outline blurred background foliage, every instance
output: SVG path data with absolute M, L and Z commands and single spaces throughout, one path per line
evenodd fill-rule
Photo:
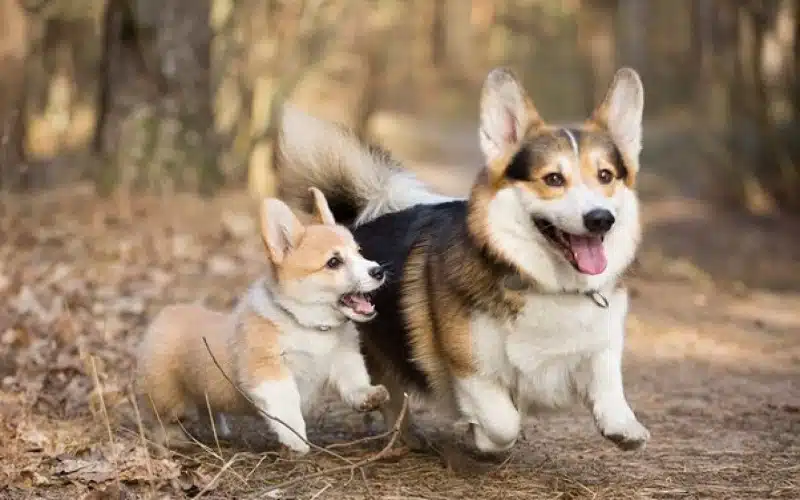
M 721 200 L 758 212 L 800 209 L 800 0 L 45 0 L 0 0 L 0 190 L 35 190 L 91 178 L 101 193 L 124 190 L 213 192 L 221 186 L 245 186 L 258 196 L 273 192 L 271 161 L 274 111 L 285 98 L 310 111 L 353 127 L 362 137 L 382 139 L 410 159 L 477 163 L 477 103 L 481 83 L 491 66 L 509 65 L 521 76 L 544 117 L 554 120 L 583 119 L 605 90 L 616 67 L 629 64 L 642 74 L 646 91 L 645 164 L 669 172 L 689 189 L 705 189 Z

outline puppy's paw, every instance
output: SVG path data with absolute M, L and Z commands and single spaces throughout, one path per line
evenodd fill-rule
M 311 448 L 308 443 L 296 436 L 279 436 L 278 440 L 281 446 L 281 454 L 285 453 L 297 455 L 304 455 L 309 452 Z
M 302 456 L 308 454 L 310 450 L 310 446 L 306 443 L 298 439 L 297 440 L 293 440 L 289 443 L 281 442 L 279 453 L 281 457 L 290 459 L 291 458 Z
M 626 421 L 623 425 L 612 425 L 600 428 L 601 433 L 604 437 L 612 442 L 619 448 L 626 451 L 630 451 L 643 449 L 650 437 L 650 433 L 641 423 L 634 419 Z
M 349 399 L 351 404 L 356 411 L 363 412 L 370 412 L 378 409 L 388 402 L 390 398 L 388 390 L 382 385 L 376 385 L 363 388 L 354 393 Z

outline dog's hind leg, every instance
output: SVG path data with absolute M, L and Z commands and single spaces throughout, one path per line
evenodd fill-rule
M 418 431 L 413 423 L 410 402 L 408 404 L 404 415 L 401 414 L 406 393 L 406 391 L 402 384 L 392 374 L 386 373 L 379 379 L 381 384 L 385 386 L 389 392 L 390 400 L 380 409 L 388 432 L 397 425 L 398 419 L 403 418 L 399 428 L 400 438 L 407 447 L 412 450 L 422 450 L 428 447 L 422 437 L 418 435 Z

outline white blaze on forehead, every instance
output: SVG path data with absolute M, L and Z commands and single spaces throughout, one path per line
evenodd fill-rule
M 579 157 L 579 150 L 577 141 L 574 135 L 569 129 L 565 128 L 561 129 L 565 134 L 567 137 L 576 156 L 577 157 Z

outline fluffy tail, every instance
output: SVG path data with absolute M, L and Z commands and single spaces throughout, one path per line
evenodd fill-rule
M 324 194 L 337 221 L 342 224 L 355 225 L 362 224 L 388 213 L 399 211 L 420 204 L 435 204 L 453 199 L 432 191 L 411 173 L 407 171 L 385 151 L 377 147 L 363 144 L 345 127 L 314 117 L 290 105 L 285 105 L 281 113 L 275 159 L 280 197 L 294 208 L 308 212 L 312 206 L 312 198 L 308 188 L 312 186 L 316 187 Z

